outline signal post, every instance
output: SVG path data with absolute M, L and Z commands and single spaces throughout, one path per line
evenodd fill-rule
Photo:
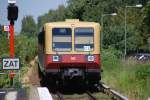
M 14 4 L 16 4 L 16 0 L 8 0 L 9 5 L 8 6 L 7 11 L 8 9 L 8 16 L 7 17 L 10 22 L 9 28 L 10 36 L 10 57 L 14 58 L 14 21 L 17 20 L 18 16 L 18 7 Z
M 8 14 L 7 18 L 10 22 L 9 28 L 10 38 L 9 37 L 10 41 L 10 58 L 4 58 L 2 64 L 3 62 L 2 66 L 3 64 L 3 70 L 10 70 L 9 75 L 10 80 L 10 84 L 12 87 L 13 83 L 13 79 L 16 73 L 15 74 L 13 70 L 18 70 L 19 68 L 19 58 L 15 58 L 14 42 L 14 22 L 17 20 L 18 16 L 18 7 L 14 4 L 16 4 L 16 0 L 8 0 L 8 4 L 9 4 L 7 8 L 7 13 L 8 11 L 7 15 Z

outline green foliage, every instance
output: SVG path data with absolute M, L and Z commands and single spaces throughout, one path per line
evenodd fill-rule
M 138 80 L 142 80 L 147 81 L 145 80 L 150 79 L 150 68 L 149 67 L 150 65 L 142 65 L 141 67 L 136 70 L 136 76 Z
M 5 33 L 1 31 L 0 38 L 0 58 L 5 57 L 9 57 L 9 41 L 6 36 L 6 33 Z M 4 87 L 8 87 L 9 79 L 8 80 L 8 75 L 0 75 L 0 88 Z M 0 60 L 0 72 L 3 72 L 1 71 L 2 67 L 2 63 Z
M 61 21 L 65 20 L 66 14 L 66 10 L 64 6 L 60 5 L 58 9 L 56 10 L 49 10 L 49 12 L 39 17 L 38 18 L 38 28 L 41 28 L 43 25 L 44 24 L 48 22 Z
M 150 0 L 148 3 L 147 1 L 147 5 L 143 8 L 144 15 L 143 13 L 143 19 L 142 17 L 143 21 L 143 22 L 141 26 L 141 34 L 140 34 L 143 38 L 143 44 L 142 48 L 144 51 L 148 49 L 149 50 L 150 50 L 149 46 L 150 46 L 149 40 L 150 36 L 150 26 L 149 28 L 150 24 Z
M 125 44 L 124 38 L 125 28 L 124 30 L 125 24 L 124 18 L 125 20 L 125 13 L 124 15 L 126 5 L 133 6 L 137 4 L 141 3 L 144 5 L 143 9 L 145 9 L 144 12 L 139 8 L 127 8 L 127 53 L 141 51 L 148 51 L 148 44 L 147 39 L 150 37 L 148 33 L 149 32 L 148 27 L 149 29 L 149 11 L 148 13 L 149 5 L 148 0 L 127 0 L 129 1 L 121 0 L 70 0 L 68 1 L 68 5 L 66 8 L 62 6 L 55 10 L 51 10 L 47 13 L 43 15 L 38 18 L 38 27 L 40 28 L 43 24 L 47 22 L 60 21 L 64 21 L 64 19 L 72 18 L 75 19 L 79 19 L 82 21 L 92 21 L 100 23 L 102 23 L 101 20 L 103 14 L 109 14 L 115 12 L 117 13 L 117 16 L 105 16 L 103 19 L 103 36 L 104 41 L 103 41 L 105 49 L 106 48 L 113 47 L 123 52 L 124 50 L 124 42 Z M 143 17 L 146 16 L 145 18 Z M 143 27 L 142 29 L 140 28 Z
M 37 54 L 37 39 L 32 37 L 30 37 L 23 35 L 18 35 L 20 36 L 16 37 L 16 42 L 15 40 L 16 45 L 15 48 L 15 52 L 16 56 L 20 58 L 22 62 L 22 64 L 25 64 L 32 60 Z
M 1 79 L 0 84 L 0 88 L 10 87 L 9 86 L 9 80 L 8 75 L 2 75 L 4 76 L 0 76 L 0 81 Z
M 3 32 L 0 38 L 0 57 L 8 57 L 9 55 L 9 41 L 6 35 L 6 34 L 8 34 Z
M 111 49 L 104 50 L 107 55 L 103 57 L 106 59 L 102 59 L 103 65 L 103 71 L 104 69 L 102 80 L 103 81 L 110 86 L 116 90 L 120 90 L 120 94 L 121 93 L 127 96 L 129 99 L 134 100 L 145 100 L 149 97 L 150 91 L 150 86 L 149 88 L 150 80 L 150 67 L 149 69 L 150 64 L 141 64 L 139 63 L 135 60 L 131 58 L 129 58 L 125 61 L 121 59 L 118 59 L 118 57 L 116 57 L 115 52 L 117 52 L 117 50 L 111 48 Z
M 122 57 L 123 55 L 121 51 L 114 49 L 116 48 L 110 47 L 108 49 L 102 50 L 102 54 L 101 52 L 102 56 L 102 58 L 104 62 L 106 58 L 106 62 L 108 59 L 107 58 L 113 59 L 117 59 Z
M 32 16 L 27 16 L 23 18 L 22 22 L 22 26 L 21 33 L 24 34 L 25 34 L 30 37 L 32 36 L 36 36 L 37 32 L 37 26 Z
M 27 67 L 29 63 L 37 54 L 37 39 L 33 37 L 29 37 L 23 34 L 16 36 L 15 39 L 15 56 L 20 58 L 21 66 L 20 72 L 21 74 L 20 76 L 25 75 L 23 74 L 27 71 Z M 9 57 L 9 41 L 6 36 L 2 36 L 4 37 L 1 39 L 0 38 L 0 43 L 4 43 L 0 45 L 0 58 L 5 57 Z M 0 78 L 0 88 L 9 87 L 10 87 L 10 83 L 9 81 L 8 74 L 4 75 L 1 75 Z M 21 83 L 20 85 L 19 76 L 18 74 L 17 74 L 14 79 L 14 83 L 15 87 L 20 87 Z M 10 71 L 2 71 L 7 73 Z M 0 72 L 2 72 L 1 70 Z M 17 72 L 16 70 L 15 72 Z

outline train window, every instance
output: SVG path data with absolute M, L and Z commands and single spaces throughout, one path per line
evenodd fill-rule
M 44 32 L 43 31 L 39 33 L 38 36 L 38 43 L 42 45 L 44 45 Z
M 44 43 L 46 42 L 44 41 L 45 39 L 45 35 L 44 32 L 45 34 L 44 30 L 44 28 L 38 35 L 38 43 L 41 49 L 44 51 L 45 47 Z
M 52 42 L 53 40 L 52 46 L 54 51 L 71 51 L 72 49 L 72 32 L 71 28 L 53 28 L 52 31 L 52 37 L 53 35 Z
M 78 51 L 90 51 L 94 50 L 94 32 L 93 28 L 76 28 L 75 31 L 75 50 Z

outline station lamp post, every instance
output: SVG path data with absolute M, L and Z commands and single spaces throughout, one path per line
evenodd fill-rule
M 112 13 L 110 14 L 102 14 L 101 17 L 101 51 L 103 47 L 103 18 L 106 16 L 116 16 L 118 14 L 116 13 Z
M 125 39 L 124 46 L 124 59 L 126 57 L 127 51 L 127 8 L 141 8 L 143 6 L 140 4 L 138 4 L 134 6 L 125 6 L 124 17 L 125 15 L 125 25 L 124 30 L 125 28 L 124 41 Z

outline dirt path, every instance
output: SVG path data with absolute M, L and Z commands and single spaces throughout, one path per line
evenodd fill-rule
M 31 85 L 38 86 L 40 86 L 40 80 L 38 74 L 38 66 L 37 61 L 38 57 L 34 57 L 36 58 L 30 62 L 27 73 L 23 76 L 22 81 L 21 81 L 23 85 L 23 87 L 27 87 Z
M 38 94 L 37 87 L 40 87 L 40 80 L 38 74 L 38 64 L 37 63 L 38 57 L 35 57 L 34 60 L 32 60 L 29 64 L 27 71 L 23 76 L 21 80 L 22 86 L 23 87 L 28 87 L 28 93 L 26 94 L 28 94 L 27 98 L 29 99 L 27 100 L 39 100 L 39 95 Z

